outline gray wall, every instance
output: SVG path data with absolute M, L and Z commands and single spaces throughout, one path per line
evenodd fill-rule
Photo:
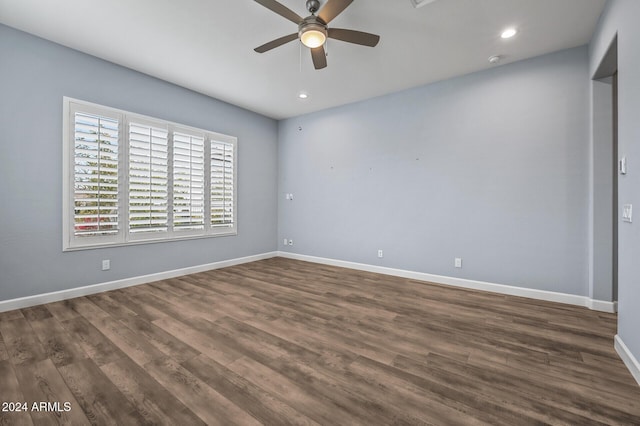
M 616 33 L 618 37 L 618 106 L 619 110 L 618 123 L 618 148 L 619 156 L 627 156 L 628 173 L 618 179 L 618 200 L 620 211 L 623 204 L 634 204 L 636 215 L 634 223 L 622 223 L 619 216 L 618 249 L 619 262 L 618 277 L 618 333 L 636 359 L 640 361 L 640 333 L 638 329 L 640 322 L 640 263 L 638 259 L 640 255 L 640 233 L 638 212 L 640 207 L 640 111 L 640 29 L 637 22 L 640 15 L 640 2 L 636 0 L 614 0 L 607 5 L 590 46 L 590 71 L 592 75 L 597 69 Z
M 279 125 L 278 222 L 279 249 L 309 255 L 585 296 L 589 294 L 588 275 L 589 139 L 589 86 L 587 48 L 581 47 L 366 101 L 282 121 Z M 454 269 L 454 257 L 463 257 L 463 269 Z M 283 246 L 282 238 L 294 239 L 294 246 Z M 284 193 L 294 193 L 294 201 L 286 201 Z M 377 249 L 384 249 L 384 259 L 377 259 Z
M 273 251 L 276 247 L 277 123 L 273 120 L 110 63 L 0 25 L 0 126 L 2 130 L 0 144 L 0 299 L 4 300 L 203 264 Z M 62 253 L 62 103 L 63 95 L 235 136 L 239 139 L 238 236 L 213 238 Z M 101 271 L 101 259 L 111 259 L 111 271 Z

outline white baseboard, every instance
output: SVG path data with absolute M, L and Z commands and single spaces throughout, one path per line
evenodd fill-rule
M 625 344 L 619 335 L 616 335 L 614 341 L 614 346 L 617 352 L 630 372 L 640 386 L 640 362 L 634 356 L 629 349 Z
M 54 292 L 3 301 L 0 301 L 0 312 L 29 307 L 98 293 L 201 272 L 271 258 L 276 256 L 353 269 L 454 286 L 536 299 L 582 306 L 595 310 L 606 312 L 616 312 L 617 303 L 595 300 L 582 296 L 524 288 L 492 283 L 451 277 L 398 269 L 339 260 L 278 251 L 222 261 L 201 265 L 102 283 Z
M 437 275 L 419 272 L 397 269 L 373 265 L 305 255 L 287 252 L 279 251 L 277 256 L 293 259 L 371 272 L 436 283 L 465 288 L 492 292 L 535 299 L 562 303 L 587 307 L 594 310 L 612 313 L 616 312 L 617 302 L 611 302 L 596 300 L 583 296 L 526 288 L 473 280 Z
M 588 299 L 587 307 L 592 310 L 611 313 L 617 313 L 617 308 L 618 302 L 611 302 L 592 299 Z
M 0 301 L 0 312 L 2 312 L 34 306 L 108 291 L 152 282 L 217 269 L 265 259 L 275 257 L 278 252 L 267 252 L 267 253 L 226 260 L 190 267 L 151 274 L 91 285 L 59 291 L 13 299 L 4 301 Z

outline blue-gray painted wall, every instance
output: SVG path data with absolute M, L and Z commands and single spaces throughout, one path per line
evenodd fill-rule
M 557 292 L 588 296 L 589 116 L 588 48 L 580 47 L 365 101 L 281 121 L 279 125 L 279 204 L 278 225 L 279 249 L 296 253 Z M 463 258 L 463 269 L 454 268 L 454 257 Z M 294 246 L 283 246 L 283 238 L 293 239 Z M 285 193 L 294 193 L 294 201 L 285 200 Z M 377 249 L 384 251 L 384 259 L 377 258 Z
M 276 247 L 277 121 L 265 117 L 4 26 L 0 24 L 0 183 L 0 301 L 44 293 L 274 251 Z M 238 236 L 232 236 L 62 253 L 62 117 L 63 95 L 238 137 Z M 101 271 L 101 259 L 111 259 L 111 271 Z
M 616 34 L 618 38 L 618 157 L 627 156 L 628 170 L 626 175 L 618 177 L 618 194 L 619 212 L 624 204 L 635 204 L 636 217 L 634 223 L 624 223 L 618 217 L 618 334 L 632 353 L 636 360 L 640 360 L 640 231 L 637 214 L 640 204 L 640 30 L 638 23 L 640 15 L 640 2 L 636 0 L 614 0 L 609 2 L 602 16 L 590 46 L 590 74 L 594 74 Z

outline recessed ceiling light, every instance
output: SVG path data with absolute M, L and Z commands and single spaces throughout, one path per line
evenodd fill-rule
M 500 62 L 502 58 L 500 55 L 496 55 L 489 57 L 488 60 L 491 64 L 496 64 Z
M 308 94 L 305 92 L 299 92 L 298 97 L 301 99 L 306 99 L 308 98 Z
M 503 39 L 507 39 L 512 37 L 516 35 L 517 34 L 517 30 L 514 28 L 508 28 L 502 32 L 501 36 Z

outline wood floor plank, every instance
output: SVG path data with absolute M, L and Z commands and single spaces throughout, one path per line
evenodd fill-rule
M 248 357 L 243 357 L 226 366 L 232 371 L 271 393 L 285 403 L 291 406 L 304 415 L 321 424 L 331 425 L 352 424 L 363 424 L 364 422 L 323 394 L 318 394 L 286 376 Z
M 209 425 L 226 425 L 241 424 L 245 425 L 260 424 L 257 420 L 191 373 L 174 360 L 167 358 L 155 359 L 144 367 L 150 375 L 178 398 L 186 406 L 205 422 Z
M 22 406 L 26 401 L 21 389 L 12 364 L 9 360 L 0 361 L 0 403 L 20 403 L 20 411 L 16 411 L 15 406 L 7 407 L 7 410 L 0 410 L 0 425 L 14 426 L 33 425 L 33 423 L 29 410 L 23 411 Z
M 145 419 L 135 408 L 132 404 L 91 360 L 83 360 L 57 368 L 91 424 L 103 425 L 145 424 Z
M 27 365 L 22 364 L 17 367 L 17 373 L 25 399 L 33 408 L 33 404 L 39 407 L 43 403 L 50 403 L 36 410 L 31 409 L 30 413 L 35 424 L 61 425 L 72 424 L 77 425 L 90 424 L 79 404 L 69 389 L 50 358 L 42 361 Z
M 22 309 L 22 313 L 27 320 L 31 322 L 44 319 L 50 318 L 53 316 L 48 309 L 43 305 L 39 305 L 33 307 Z
M 447 386 L 438 386 L 434 383 L 425 381 L 428 385 L 421 387 L 416 385 L 403 377 L 403 372 L 393 367 L 378 363 L 363 357 L 358 357 L 347 369 L 352 377 L 362 377 L 367 384 L 383 391 L 389 397 L 388 403 L 404 412 L 409 413 L 425 421 L 434 422 L 438 424 L 514 424 L 516 417 L 514 413 L 502 412 L 502 418 L 498 418 L 485 408 L 481 410 L 474 410 L 472 405 L 463 403 L 468 402 L 469 396 L 464 394 L 464 400 L 459 400 L 461 393 L 454 394 Z M 518 420 L 524 420 L 521 416 Z
M 572 424 L 571 421 L 575 421 L 575 417 L 562 410 L 554 410 L 552 416 L 544 402 L 533 399 L 521 394 L 517 389 L 505 389 L 494 385 L 490 380 L 475 380 L 466 376 L 463 372 L 435 366 L 427 362 L 419 361 L 400 355 L 392 364 L 403 371 L 426 380 L 434 382 L 441 386 L 446 386 L 470 394 L 462 398 L 468 404 L 478 404 L 488 410 L 499 413 L 503 410 L 519 413 L 524 423 L 552 424 L 556 423 L 565 424 Z
M 640 389 L 613 347 L 617 315 L 593 311 L 586 308 L 423 282 L 409 279 L 277 257 L 40 306 L 0 313 L 0 399 L 71 399 L 75 413 L 0 413 L 0 424 L 69 424 L 332 424 L 375 425 L 462 424 L 518 425 L 522 424 L 581 425 L 640 424 Z
M 86 297 L 78 297 L 80 298 L 71 299 L 67 301 L 70 307 L 79 314 L 86 319 L 91 318 L 93 319 L 109 317 L 109 314 L 97 306 Z
M 74 310 L 71 304 L 67 299 L 63 301 L 55 302 L 47 304 L 46 307 L 53 316 L 60 321 L 70 320 L 79 316 L 80 314 Z
M 62 326 L 90 358 L 99 366 L 126 357 L 126 354 L 111 341 L 108 337 L 103 334 L 83 316 L 79 316 L 72 319 L 61 322 Z
M 90 320 L 91 324 L 105 336 L 117 347 L 130 358 L 140 365 L 143 365 L 155 359 L 166 356 L 158 349 L 154 346 L 143 336 L 138 335 L 127 327 L 121 322 L 113 318 L 109 317 Z
M 10 311 L 0 312 L 0 322 L 5 322 L 17 319 L 24 319 L 24 315 L 22 314 L 21 310 L 18 309 Z
M 146 303 L 138 301 L 134 298 L 132 298 L 124 292 L 111 292 L 109 294 L 112 299 L 129 310 L 135 312 L 136 315 L 150 322 L 159 319 L 168 317 L 168 314 L 160 310 L 153 307 Z
M 264 424 L 285 425 L 317 425 L 318 423 L 299 413 L 273 396 L 269 392 L 255 385 L 244 378 L 204 355 L 200 355 L 183 363 L 185 368 L 235 404 L 247 410 L 251 415 Z
M 191 321 L 187 324 L 168 318 L 154 321 L 154 324 L 171 334 L 178 337 L 181 341 L 203 354 L 223 365 L 227 365 L 244 355 L 233 348 L 229 347 L 219 340 L 209 334 L 206 330 L 203 332 L 194 329 Z
M 123 358 L 105 365 L 100 368 L 135 407 L 147 423 L 157 425 L 204 425 L 205 423 L 183 404 L 175 396 L 156 381 L 141 367 L 128 358 Z
M 143 298 L 147 303 L 156 309 L 161 310 L 166 313 L 172 318 L 174 318 L 182 322 L 186 322 L 196 315 L 209 319 L 216 319 L 220 316 L 209 306 L 197 299 L 193 298 L 182 299 L 172 294 L 163 293 L 163 291 L 154 287 L 148 286 L 144 286 L 144 288 L 137 288 L 134 290 L 137 297 Z
M 135 312 L 129 309 L 125 306 L 123 304 L 119 303 L 111 298 L 110 293 L 102 293 L 94 295 L 88 296 L 86 298 L 98 307 L 105 312 L 108 313 L 111 318 L 119 318 L 134 317 L 138 315 Z
M 29 363 L 41 361 L 47 358 L 46 352 L 37 338 L 27 320 L 22 315 L 16 319 L 0 322 L 0 332 L 3 336 L 5 345 L 10 359 L 14 365 L 19 365 L 23 363 Z
M 636 413 L 640 412 L 640 399 L 634 404 L 627 401 L 619 401 L 609 395 L 594 395 L 593 391 L 567 381 L 553 379 L 549 376 L 543 377 L 531 375 L 526 375 L 526 381 L 517 372 L 500 369 L 496 369 L 491 365 L 478 366 L 460 363 L 432 353 L 429 357 L 429 363 L 474 377 L 493 382 L 494 386 L 502 388 L 512 392 L 520 392 L 531 398 L 544 398 L 549 409 L 554 409 L 555 415 L 563 414 L 573 424 L 587 424 L 596 421 L 606 425 L 608 419 L 615 418 L 617 422 L 632 424 L 640 424 L 640 416 Z M 591 400 L 592 404 L 587 403 L 586 400 Z
M 9 359 L 9 355 L 4 342 L 4 338 L 0 331 L 0 361 L 3 361 Z
M 159 350 L 164 354 L 176 360 L 181 363 L 194 357 L 201 353 L 185 343 L 177 337 L 165 331 L 161 328 L 152 323 L 148 322 L 141 318 L 123 318 L 119 320 L 122 323 L 134 333 L 139 336 L 143 336 L 148 342 Z
M 87 358 L 87 355 L 68 333 L 60 323 L 52 316 L 29 320 L 31 327 L 41 344 L 48 358 L 57 366 L 65 365 Z

